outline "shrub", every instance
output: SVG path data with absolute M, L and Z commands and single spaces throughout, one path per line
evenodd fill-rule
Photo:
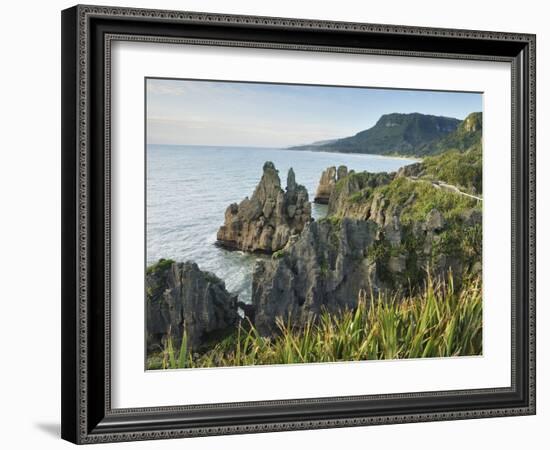
M 356 309 L 347 309 L 331 314 L 324 310 L 318 318 L 311 318 L 300 327 L 293 324 L 291 317 L 277 319 L 279 334 L 271 338 L 262 337 L 250 322 L 244 321 L 232 335 L 201 355 L 194 355 L 183 341 L 179 351 L 175 350 L 169 337 L 163 360 L 163 368 L 241 366 L 250 365 L 325 362 L 479 355 L 482 351 L 482 291 L 480 278 L 471 276 L 465 278 L 460 290 L 456 292 L 450 274 L 447 280 L 429 278 L 421 291 L 407 296 L 393 295 L 388 297 L 360 292 Z M 150 363 L 149 368 L 159 367 Z
M 148 267 L 147 266 L 146 273 L 149 275 L 161 272 L 169 268 L 175 261 L 171 259 L 167 259 L 161 258 L 158 262 Z

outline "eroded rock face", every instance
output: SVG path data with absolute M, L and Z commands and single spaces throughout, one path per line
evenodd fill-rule
M 263 175 L 251 198 L 246 197 L 240 204 L 233 203 L 226 209 L 224 225 L 219 228 L 217 235 L 218 244 L 229 249 L 235 249 L 250 252 L 260 252 L 271 253 L 283 248 L 292 236 L 300 233 L 311 220 L 311 206 L 306 188 L 296 183 L 294 171 L 291 167 L 288 173 L 286 190 L 282 190 L 278 172 L 272 162 L 265 162 L 263 169 Z
M 308 317 L 320 314 L 323 306 L 329 311 L 336 311 L 346 306 L 352 307 L 356 301 L 357 294 L 356 289 L 369 287 L 375 275 L 369 262 L 365 259 L 367 250 L 376 240 L 376 226 L 372 222 L 343 219 L 341 226 L 325 221 L 313 222 L 301 235 L 296 242 L 283 250 L 283 254 L 279 258 L 266 261 L 258 261 L 254 269 L 252 299 L 255 310 L 255 325 L 262 335 L 269 335 L 276 330 L 276 317 L 286 318 L 289 314 L 294 323 L 304 323 Z
M 425 171 L 424 164 L 420 162 L 419 163 L 415 163 L 404 166 L 398 169 L 396 176 L 399 177 L 406 177 L 415 178 L 423 175 Z
M 239 317 L 237 311 L 237 297 L 229 293 L 225 288 L 224 282 L 210 272 L 201 271 L 196 263 L 190 262 L 181 263 L 161 261 L 147 271 L 145 283 L 146 289 L 147 348 L 156 351 L 164 347 L 166 337 L 169 333 L 174 343 L 175 348 L 179 348 L 183 334 L 184 328 L 187 335 L 188 345 L 197 350 L 212 333 L 221 333 L 232 329 L 236 324 Z
M 360 194 L 361 192 L 365 193 L 367 189 L 371 189 L 390 183 L 394 177 L 396 173 L 384 173 L 386 172 L 377 173 L 361 172 L 357 173 L 352 171 L 338 183 L 338 188 L 333 190 L 328 201 L 328 215 L 336 215 L 366 219 L 371 215 L 371 207 L 370 203 L 363 201 L 364 199 Z M 354 201 L 349 202 L 350 196 Z M 377 205 L 372 205 L 375 209 Z M 356 194 L 357 198 L 352 197 Z
M 338 169 L 334 166 L 328 168 L 322 173 L 316 193 L 314 200 L 315 203 L 322 204 L 328 204 L 330 196 L 335 187 L 336 183 L 341 179 L 347 176 L 348 170 L 346 166 L 343 165 L 338 167 Z
M 278 316 L 286 320 L 290 317 L 292 323 L 301 326 L 311 317 L 317 317 L 323 309 L 334 312 L 356 307 L 360 290 L 376 294 L 393 292 L 422 284 L 428 265 L 433 275 L 445 275 L 451 270 L 455 275 L 462 272 L 466 259 L 461 252 L 441 250 L 445 237 L 445 222 L 439 211 L 433 209 L 424 221 L 416 223 L 414 227 L 405 227 L 401 224 L 398 212 L 378 205 L 376 214 L 368 220 L 345 217 L 340 219 L 331 218 L 312 223 L 293 244 L 289 244 L 278 257 L 267 261 L 258 261 L 254 269 L 252 299 L 255 311 L 255 324 L 260 333 L 267 336 L 277 331 L 276 321 Z M 464 216 L 464 225 L 473 226 L 481 222 L 481 215 L 473 213 Z M 472 266 L 477 263 L 475 259 L 468 263 Z

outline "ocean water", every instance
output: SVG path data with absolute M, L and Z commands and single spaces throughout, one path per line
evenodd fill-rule
M 392 171 L 413 162 L 407 159 L 377 156 L 245 147 L 220 147 L 147 145 L 146 224 L 146 258 L 148 266 L 162 258 L 169 258 L 178 261 L 195 261 L 201 269 L 211 271 L 224 280 L 229 291 L 239 294 L 239 300 L 250 303 L 252 272 L 255 260 L 264 256 L 252 255 L 237 251 L 229 251 L 215 246 L 217 229 L 223 224 L 225 210 L 230 203 L 238 203 L 246 196 L 251 196 L 261 177 L 263 164 L 271 160 L 279 171 L 282 187 L 286 186 L 287 171 L 292 167 L 296 175 L 296 181 L 306 187 L 312 202 L 322 171 L 331 166 L 346 165 L 350 170 L 375 172 Z M 327 206 L 311 204 L 313 216 L 318 219 L 326 215 Z

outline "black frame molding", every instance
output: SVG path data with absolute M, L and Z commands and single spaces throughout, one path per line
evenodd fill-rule
M 62 12 L 62 437 L 74 443 L 89 443 L 383 424 L 535 414 L 535 35 L 523 34 L 294 19 L 77 5 Z M 512 385 L 508 388 L 465 390 L 403 394 L 305 399 L 224 404 L 122 409 L 111 409 L 110 392 L 110 87 L 111 43 L 117 40 L 244 47 L 346 53 L 357 53 L 510 62 L 512 69 L 512 372 Z

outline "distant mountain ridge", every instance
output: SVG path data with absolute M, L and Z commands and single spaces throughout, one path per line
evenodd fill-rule
M 419 149 L 418 156 L 427 155 L 433 155 L 438 154 L 450 149 L 454 149 L 463 152 L 475 145 L 481 143 L 482 131 L 482 112 L 473 112 L 468 115 L 458 126 L 454 131 L 437 140 L 428 143 Z
M 307 145 L 290 147 L 294 150 L 305 150 L 347 153 L 357 153 L 387 155 L 396 154 L 407 156 L 421 156 L 438 154 L 450 148 L 465 150 L 481 138 L 481 113 L 471 113 L 463 122 L 455 118 L 417 113 L 402 114 L 396 113 L 382 115 L 375 125 L 352 136 L 333 140 L 325 143 L 319 142 Z

